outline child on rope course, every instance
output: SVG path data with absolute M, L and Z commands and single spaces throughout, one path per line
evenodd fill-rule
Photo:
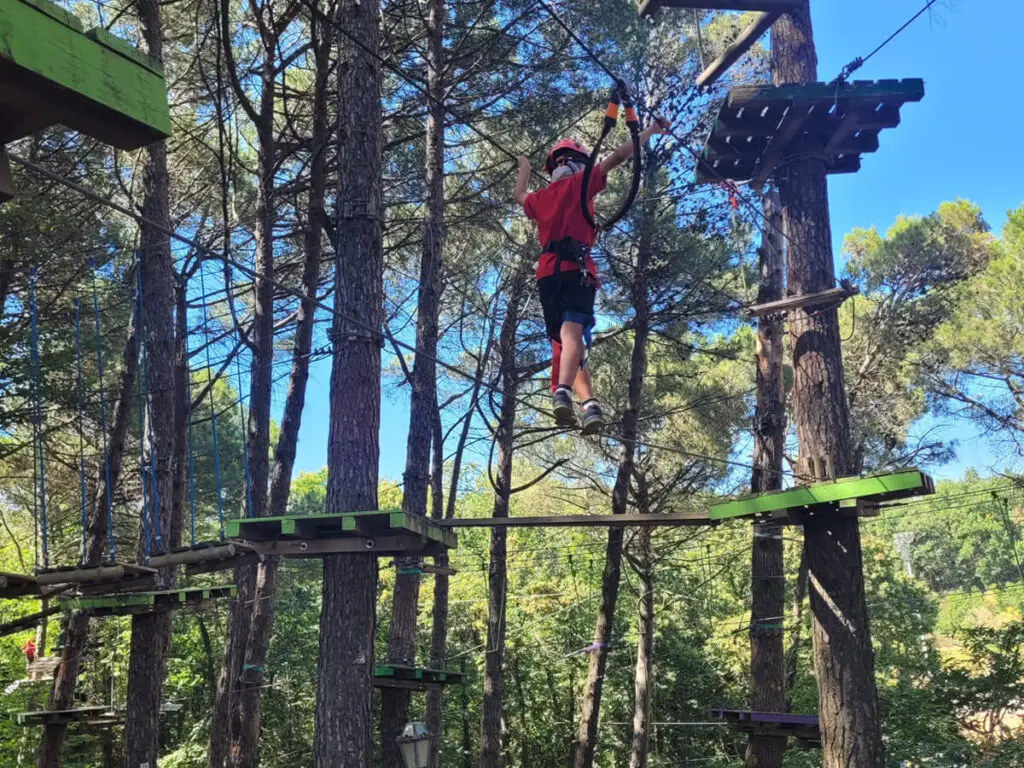
M 590 375 L 585 365 L 594 323 L 594 303 L 600 283 L 590 251 L 597 233 L 584 216 L 581 208 L 582 172 L 589 157 L 589 151 L 574 139 L 566 138 L 557 142 L 548 153 L 544 167 L 552 180 L 546 187 L 528 194 L 528 184 L 532 168 L 527 157 L 518 157 L 518 176 L 515 189 L 515 201 L 522 205 L 528 218 L 536 222 L 542 250 L 535 273 L 546 329 L 552 345 L 552 386 L 554 415 L 558 426 L 573 426 L 577 423 L 572 394 L 574 388 L 582 407 L 582 434 L 594 434 L 605 426 L 604 414 L 593 394 Z M 627 141 L 594 167 L 589 181 L 588 198 L 592 218 L 594 197 L 605 188 L 607 173 L 633 156 L 633 143 Z M 640 134 L 642 142 L 669 129 L 662 120 L 656 120 Z

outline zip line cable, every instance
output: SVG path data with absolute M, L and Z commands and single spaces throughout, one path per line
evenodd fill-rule
M 837 85 L 846 81 L 850 76 L 884 48 L 904 31 L 933 6 L 939 0 L 929 0 L 923 7 L 873 50 L 864 57 L 856 57 L 851 62 L 844 66 L 841 72 L 832 82 Z

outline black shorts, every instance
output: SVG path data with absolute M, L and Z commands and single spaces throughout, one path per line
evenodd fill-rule
M 594 322 L 594 312 L 596 288 L 591 280 L 584 286 L 579 270 L 565 270 L 550 276 L 540 278 L 537 282 L 546 330 L 550 339 L 561 342 L 561 327 L 564 321 L 578 322 L 589 328 Z

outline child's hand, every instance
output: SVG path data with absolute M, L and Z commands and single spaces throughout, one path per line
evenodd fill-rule
M 666 134 L 670 131 L 671 126 L 668 120 L 662 117 L 655 115 L 652 122 L 645 130 L 648 136 Z
M 517 165 L 520 170 L 530 171 L 532 168 L 531 164 L 528 158 L 521 155 L 517 157 Z

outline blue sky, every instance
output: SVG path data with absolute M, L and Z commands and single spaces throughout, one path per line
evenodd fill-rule
M 860 173 L 833 177 L 830 184 L 832 224 L 837 261 L 844 234 L 854 227 L 874 226 L 884 231 L 899 214 L 929 214 L 943 201 L 962 196 L 979 205 L 995 231 L 1001 229 L 1007 210 L 1024 203 L 1024 153 L 1017 148 L 1016 128 L 1024 121 L 1024 110 L 1015 99 L 1023 48 L 1018 31 L 1024 27 L 1024 4 L 1016 0 L 942 0 L 873 58 L 853 78 L 858 79 L 924 77 L 927 92 L 922 102 L 904 107 L 901 127 L 883 132 L 879 153 L 865 156 Z M 821 80 L 830 80 L 855 56 L 867 54 L 922 6 L 925 0 L 858 0 L 854 3 L 811 0 Z M 326 460 L 328 387 L 330 360 L 313 365 L 295 471 L 319 470 Z M 385 388 L 381 432 L 381 476 L 398 480 L 403 472 L 408 411 L 406 389 L 399 394 Z M 961 457 L 936 472 L 939 477 L 958 478 L 968 466 L 982 471 L 1003 466 L 1001 457 L 969 427 L 954 424 L 946 427 L 945 436 L 961 440 Z

